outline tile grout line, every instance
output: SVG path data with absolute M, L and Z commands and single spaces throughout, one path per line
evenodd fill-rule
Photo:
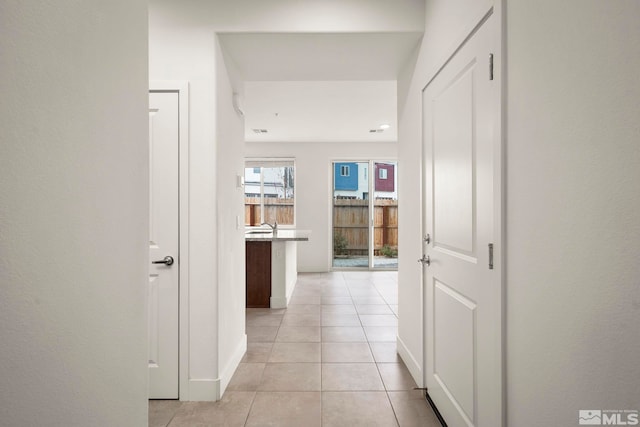
M 324 395 L 323 384 L 323 363 L 322 350 L 324 341 L 323 340 L 322 334 L 323 312 L 322 308 L 323 304 L 322 303 L 322 289 L 321 287 L 320 306 L 320 426 L 322 426 L 324 422 L 323 417 L 323 399 Z
M 387 391 L 386 386 L 383 379 L 377 362 L 374 355 L 373 350 L 371 346 L 371 343 L 364 327 L 360 314 L 357 309 L 355 305 L 355 301 L 353 301 L 353 296 L 351 293 L 351 289 L 348 290 L 351 296 L 352 300 L 355 309 L 366 339 L 367 345 L 371 354 L 372 359 L 377 372 L 385 392 Z M 398 422 L 397 417 L 396 418 L 396 422 Z M 395 418 L 395 411 L 394 416 Z M 387 397 L 388 399 L 388 394 Z
M 367 343 L 376 367 L 379 376 L 384 388 L 385 395 L 389 403 L 391 409 L 393 413 L 396 424 L 398 426 L 400 425 L 398 417 L 395 409 L 392 403 L 389 395 L 389 391 L 382 377 L 380 370 L 379 364 L 376 359 L 374 355 L 373 350 L 371 346 L 371 342 L 367 335 Z M 384 298 L 383 299 L 387 307 L 391 312 L 395 314 Z M 379 292 L 376 287 L 376 291 Z M 366 330 L 365 335 L 366 337 Z M 364 324 L 363 327 L 364 330 Z
M 281 319 L 279 323 L 278 322 L 276 333 L 271 344 L 272 344 L 270 348 L 269 353 L 265 361 L 265 366 L 262 372 L 260 379 L 257 384 L 256 389 L 253 394 L 253 398 L 250 405 L 245 419 L 244 426 L 246 427 L 254 404 L 257 397 L 258 390 L 260 387 L 262 380 L 264 376 L 264 371 L 266 370 L 266 366 L 271 356 L 280 327 L 284 318 L 284 313 Z M 245 316 L 246 314 L 246 308 L 245 310 Z
M 243 425 L 246 427 L 248 422 L 251 411 L 253 409 L 253 405 L 256 399 L 257 395 L 257 391 L 255 391 L 250 405 L 249 404 L 249 409 L 245 418 L 245 421 Z
M 176 416 L 182 406 L 182 402 L 180 405 L 173 414 L 165 426 L 166 427 L 170 427 L 170 425 Z
M 386 389 L 385 394 L 386 396 L 392 411 L 394 411 L 393 412 L 397 425 L 400 426 L 399 418 L 398 417 L 395 407 L 394 407 L 389 395 L 389 391 L 387 390 Z

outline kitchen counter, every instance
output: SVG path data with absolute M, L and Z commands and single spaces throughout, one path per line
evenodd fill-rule
M 245 241 L 252 241 L 308 241 L 311 231 L 307 230 L 285 229 L 279 229 L 274 233 L 270 231 L 264 233 L 264 229 L 250 229 L 245 232 Z
M 274 233 L 269 229 L 263 228 L 252 228 L 245 231 L 246 250 L 246 289 L 247 307 L 254 307 L 287 308 L 297 280 L 297 242 L 309 240 L 311 230 L 279 229 Z

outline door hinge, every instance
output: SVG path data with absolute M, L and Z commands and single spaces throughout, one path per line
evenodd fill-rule
M 494 246 L 493 243 L 489 243 L 488 245 L 489 257 L 489 268 L 491 271 L 494 267 L 493 258 L 494 258 L 493 254 L 494 250 Z
M 491 54 L 489 54 L 489 80 L 494 80 L 494 56 L 491 52 Z
M 423 254 L 422 258 L 418 259 L 417 261 L 423 264 L 423 265 L 430 266 L 431 261 L 429 256 Z

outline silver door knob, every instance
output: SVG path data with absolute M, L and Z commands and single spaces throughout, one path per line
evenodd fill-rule
M 152 264 L 163 264 L 167 266 L 171 266 L 174 262 L 174 258 L 170 256 L 166 256 L 163 260 L 160 260 L 152 261 Z
M 429 266 L 431 262 L 429 256 L 423 254 L 422 258 L 416 260 L 424 265 L 425 265 Z

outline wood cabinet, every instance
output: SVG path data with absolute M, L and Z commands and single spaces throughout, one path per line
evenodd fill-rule
M 246 241 L 246 308 L 269 308 L 271 295 L 272 267 L 272 257 L 271 259 L 272 243 L 269 241 L 262 242 L 250 241 Z

